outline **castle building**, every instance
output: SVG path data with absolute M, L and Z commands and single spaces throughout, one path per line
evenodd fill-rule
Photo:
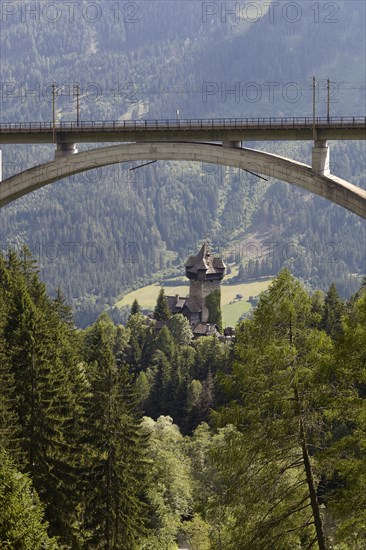
M 172 314 L 181 313 L 189 320 L 195 337 L 220 334 L 222 321 L 221 318 L 221 282 L 225 274 L 226 267 L 221 257 L 212 257 L 208 244 L 204 243 L 199 252 L 196 256 L 190 256 L 185 264 L 186 277 L 190 280 L 189 294 L 188 298 L 179 297 L 179 295 L 173 296 L 167 296 L 169 308 Z

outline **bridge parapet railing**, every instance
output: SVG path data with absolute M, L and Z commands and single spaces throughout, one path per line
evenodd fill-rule
M 104 121 L 60 121 L 54 126 L 57 132 L 68 131 L 74 132 L 123 131 L 190 130 L 214 130 L 249 129 L 310 128 L 314 125 L 313 117 L 253 117 L 251 118 L 220 118 L 202 119 L 198 118 L 188 119 L 151 119 Z M 7 133 L 18 132 L 25 133 L 53 131 L 53 122 L 1 122 L 0 127 L 0 132 Z M 354 116 L 356 117 L 316 117 L 315 125 L 322 128 L 333 127 L 366 127 L 366 117 Z

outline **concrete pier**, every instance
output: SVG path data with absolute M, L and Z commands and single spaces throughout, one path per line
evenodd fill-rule
M 238 141 L 224 140 L 223 142 L 223 146 L 225 147 L 237 149 L 241 149 L 242 145 L 242 141 Z
M 326 176 L 330 176 L 330 152 L 328 144 L 327 146 L 327 141 L 316 141 L 312 150 L 312 168 L 315 173 L 321 175 Z
M 57 148 L 55 152 L 55 159 L 57 159 L 71 155 L 77 154 L 78 153 L 77 144 L 73 143 L 57 143 Z

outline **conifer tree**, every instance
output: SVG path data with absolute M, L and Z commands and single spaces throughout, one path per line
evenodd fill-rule
M 336 286 L 333 282 L 329 288 L 324 300 L 324 305 L 322 318 L 320 323 L 320 327 L 327 332 L 327 334 L 334 338 L 340 335 L 342 331 L 342 325 L 341 320 L 343 315 L 345 311 L 345 304 L 339 297 Z
M 172 365 L 175 354 L 175 342 L 168 328 L 165 325 L 159 332 L 155 344 L 155 350 L 152 363 L 152 369 L 154 376 L 152 387 L 146 409 L 147 414 L 155 418 L 161 415 L 167 415 L 172 414 L 172 408 L 174 405 L 174 393 L 172 372 L 173 368 Z
M 28 476 L 19 472 L 14 466 L 8 455 L 0 447 L 0 544 L 1 548 L 17 548 L 27 550 L 42 550 L 46 548 L 50 550 L 57 550 L 59 547 L 55 539 L 49 537 L 47 530 L 48 526 L 44 521 L 44 510 Z
M 60 286 L 58 286 L 56 290 L 56 295 L 53 301 L 55 307 L 55 311 L 56 311 L 60 320 L 67 326 L 71 329 L 75 328 L 74 327 L 74 322 L 71 305 L 70 307 L 66 301 L 65 295 Z
M 328 406 L 328 428 L 331 435 L 325 447 L 320 453 L 318 458 L 325 473 L 322 482 L 322 501 L 330 511 L 332 530 L 334 534 L 334 543 L 349 548 L 366 547 L 365 523 L 366 519 L 366 454 L 364 450 L 366 445 L 366 322 L 366 293 L 358 293 L 359 297 L 352 301 L 352 306 L 344 317 L 341 336 L 336 339 L 333 361 L 333 367 L 329 374 L 331 386 L 336 397 Z
M 232 503 L 237 522 L 228 536 L 231 541 L 242 540 L 242 549 L 250 548 L 295 547 L 299 540 L 306 546 L 316 541 L 320 550 L 325 550 L 327 546 L 317 494 L 317 481 L 308 445 L 322 441 L 324 434 L 319 428 L 323 424 L 321 403 L 330 399 L 331 389 L 327 386 L 324 375 L 329 364 L 332 347 L 330 339 L 322 332 L 309 328 L 314 321 L 310 298 L 288 271 L 283 270 L 267 291 L 262 294 L 252 319 L 241 324 L 235 348 L 236 361 L 233 366 L 233 372 L 223 379 L 228 398 L 232 401 L 232 405 L 223 409 L 221 421 L 235 423 L 245 437 L 246 445 L 240 440 L 241 456 L 244 466 L 242 481 L 232 492 Z M 237 454 L 233 447 L 233 469 L 238 468 Z M 243 491 L 242 500 L 246 505 L 241 509 L 238 491 Z M 247 520 L 243 522 L 243 513 Z
M 14 377 L 11 371 L 9 361 L 7 356 L 6 343 L 3 330 L 6 317 L 6 308 L 4 300 L 4 293 L 0 291 L 0 448 L 6 450 L 11 451 L 13 457 L 19 459 L 19 443 L 18 439 L 19 433 L 19 426 L 18 417 L 15 411 L 16 402 L 15 385 Z
M 151 363 L 151 358 L 153 353 L 154 335 L 152 326 L 148 319 L 144 318 L 141 313 L 137 313 L 130 318 L 126 326 L 130 333 L 128 344 L 124 350 L 124 354 L 125 362 L 128 364 L 131 374 L 136 378 L 141 370 L 146 370 Z
M 142 313 L 141 308 L 137 300 L 138 299 L 135 299 L 132 304 L 130 312 L 129 318 L 136 314 L 137 313 Z
M 86 356 L 90 366 L 89 374 L 91 394 L 86 406 L 88 422 L 86 440 L 88 451 L 89 468 L 85 480 L 85 526 L 91 533 L 87 544 L 108 549 L 134 550 L 143 532 L 144 515 L 143 492 L 145 473 L 144 451 L 145 439 L 140 426 L 140 419 L 137 410 L 137 399 L 127 367 L 121 362 L 121 354 L 115 357 L 117 331 L 109 318 L 103 314 L 88 334 Z
M 76 476 L 72 473 L 72 446 L 67 434 L 67 427 L 75 413 L 75 401 L 72 391 L 70 376 L 63 362 L 63 344 L 60 329 L 62 324 L 50 299 L 47 295 L 45 285 L 39 282 L 32 265 L 29 272 L 26 265 L 18 261 L 14 255 L 9 255 L 9 270 L 13 277 L 13 290 L 9 299 L 9 309 L 4 331 L 10 368 L 14 381 L 14 387 L 17 398 L 15 409 L 20 425 L 20 445 L 22 454 L 21 467 L 30 473 L 35 487 L 41 499 L 47 503 L 46 516 L 50 523 L 52 532 L 60 535 L 66 540 L 73 540 L 72 518 L 75 495 Z
M 161 287 L 157 300 L 153 315 L 155 320 L 160 321 L 165 321 L 169 319 L 171 315 L 168 305 L 167 299 L 165 295 L 164 289 L 165 288 Z

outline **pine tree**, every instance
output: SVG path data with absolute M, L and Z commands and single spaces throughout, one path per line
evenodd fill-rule
M 345 304 L 339 297 L 336 286 L 333 282 L 329 288 L 324 300 L 324 308 L 322 318 L 320 323 L 320 327 L 328 333 L 333 339 L 340 335 L 342 331 L 342 322 L 341 324 L 342 316 L 345 311 Z
M 60 320 L 67 326 L 71 329 L 75 328 L 74 327 L 74 322 L 71 305 L 70 307 L 66 301 L 65 295 L 60 286 L 58 286 L 56 290 L 56 295 L 53 302 L 57 313 Z
M 4 300 L 4 292 L 0 292 L 0 448 L 7 450 L 12 452 L 13 457 L 20 459 L 19 450 L 19 420 L 15 410 L 16 402 L 15 383 L 13 374 L 11 371 L 9 362 L 6 351 L 6 341 L 4 335 L 4 325 L 6 321 L 6 308 Z M 2 259 L 0 255 L 0 265 Z
M 174 405 L 174 392 L 172 372 L 173 368 L 173 360 L 175 356 L 175 342 L 168 328 L 164 326 L 159 332 L 155 344 L 155 350 L 152 361 L 153 381 L 149 398 L 146 407 L 146 413 L 156 419 L 161 415 L 168 415 L 172 414 L 172 409 Z
M 153 315 L 155 320 L 160 321 L 165 321 L 169 319 L 171 315 L 168 304 L 163 287 L 161 287 L 157 300 Z
M 44 510 L 28 476 L 17 471 L 12 462 L 0 446 L 0 544 L 1 548 L 17 548 L 27 550 L 41 550 L 45 548 L 52 550 L 57 550 L 59 547 L 55 539 L 49 537 L 47 531 L 48 525 L 44 521 Z
M 145 475 L 144 449 L 145 439 L 140 427 L 140 419 L 137 412 L 137 399 L 127 367 L 121 362 L 121 354 L 115 356 L 117 332 L 107 315 L 102 315 L 88 334 L 86 356 L 90 366 L 89 374 L 91 393 L 86 405 L 88 421 L 86 439 L 88 454 L 89 468 L 85 478 L 85 527 L 91 534 L 87 544 L 109 549 L 134 550 L 143 532 L 144 515 L 143 490 Z
M 77 478 L 73 473 L 72 462 L 73 447 L 67 435 L 68 427 L 75 413 L 75 403 L 70 380 L 70 373 L 66 371 L 63 361 L 63 343 L 60 328 L 62 323 L 56 312 L 51 299 L 47 296 L 45 285 L 39 282 L 37 275 L 32 271 L 26 274 L 24 266 L 13 257 L 9 258 L 9 270 L 15 278 L 16 284 L 10 297 L 9 311 L 4 329 L 8 359 L 17 398 L 15 409 L 20 425 L 19 437 L 22 456 L 21 467 L 30 473 L 35 487 L 42 500 L 47 501 L 46 516 L 50 523 L 52 532 L 61 535 L 63 539 L 73 541 L 73 517 Z
M 131 374 L 136 378 L 140 371 L 147 369 L 151 363 L 151 359 L 153 352 L 153 346 L 155 337 L 153 329 L 149 320 L 144 317 L 139 312 L 130 318 L 126 326 L 129 332 L 129 339 L 127 347 L 124 350 L 124 358 L 129 367 Z
M 140 306 L 137 300 L 138 299 L 135 299 L 132 304 L 130 312 L 129 319 L 134 315 L 137 313 L 142 313 L 141 307 Z

